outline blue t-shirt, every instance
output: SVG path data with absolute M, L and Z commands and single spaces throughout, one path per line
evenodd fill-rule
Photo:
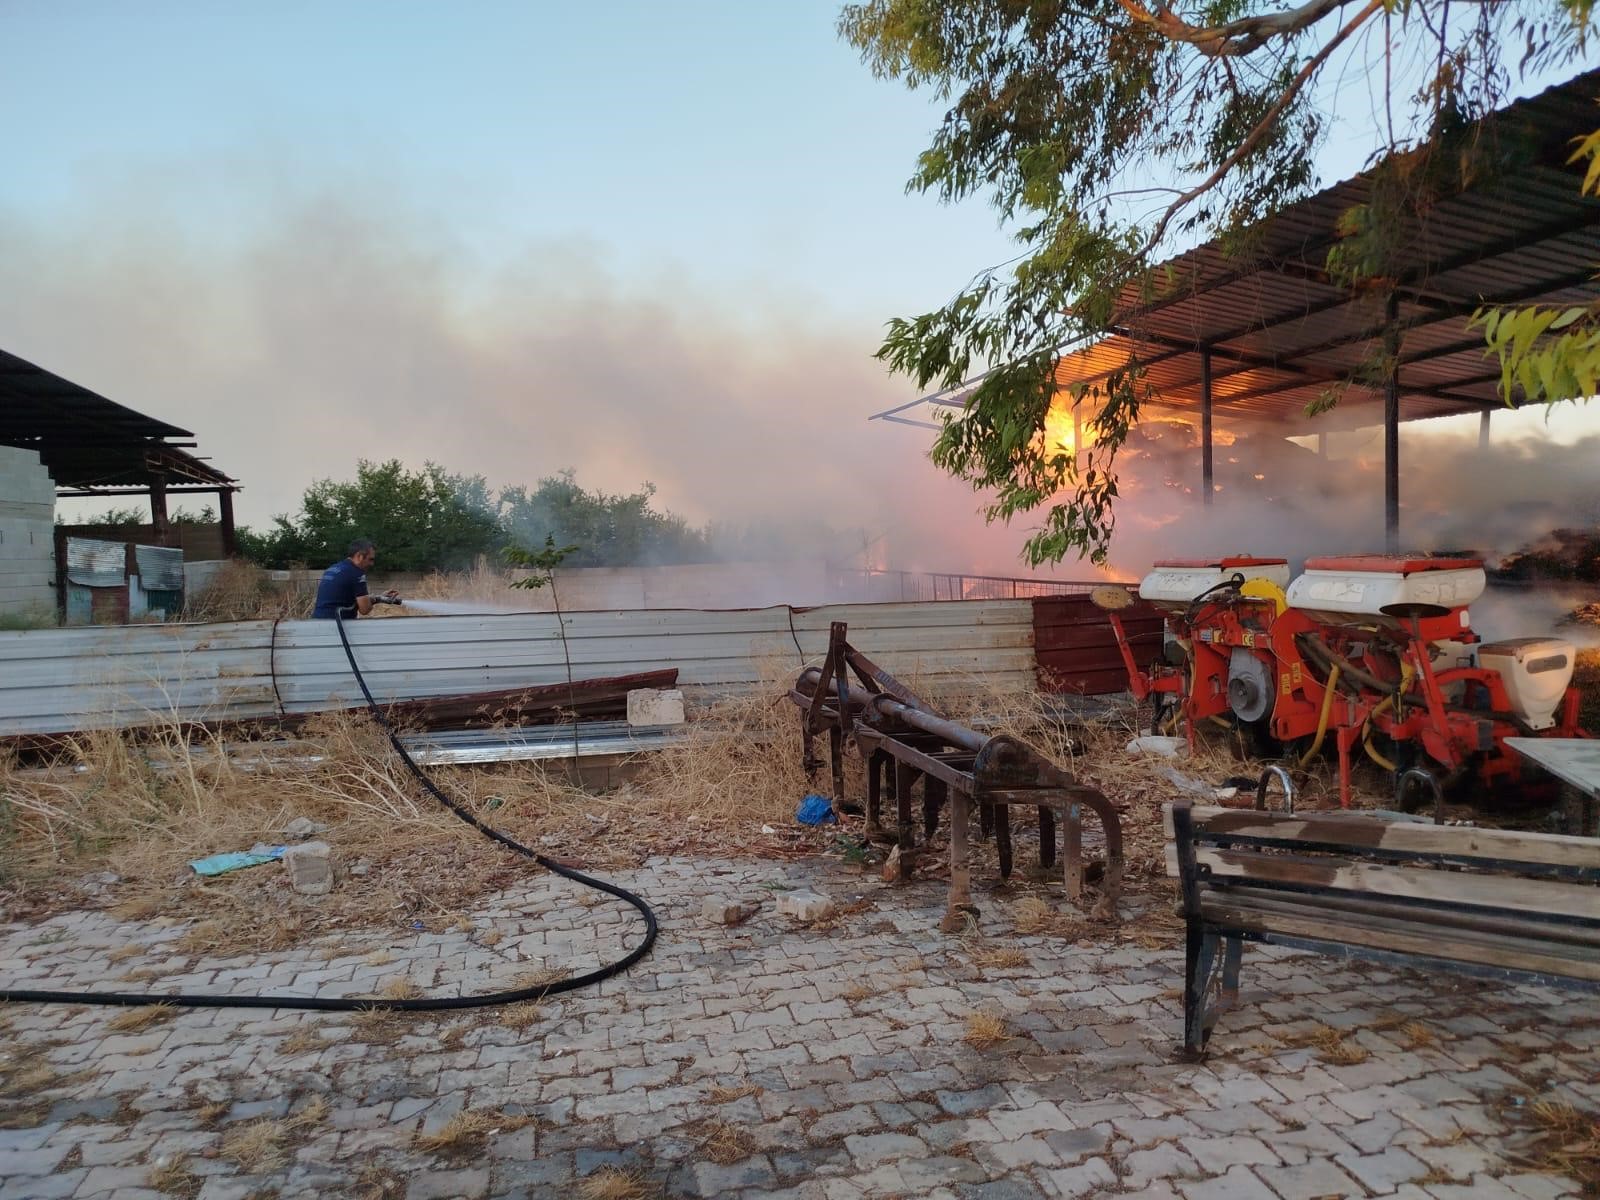
M 368 594 L 367 580 L 363 571 L 351 559 L 347 558 L 327 568 L 319 582 L 313 618 L 335 619 L 338 610 L 345 610 L 345 616 L 354 616 L 357 598 Z

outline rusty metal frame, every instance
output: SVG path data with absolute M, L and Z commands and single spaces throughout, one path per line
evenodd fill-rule
M 822 666 L 803 670 L 787 695 L 800 710 L 804 765 L 809 778 L 823 765 L 813 749 L 816 737 L 827 733 L 835 802 L 845 799 L 844 753 L 847 741 L 853 740 L 867 766 L 866 828 L 869 837 L 899 846 L 899 879 L 909 879 L 918 856 L 927 853 L 941 807 L 949 809 L 951 874 L 944 929 L 960 930 L 972 912 L 970 822 L 976 809 L 982 837 L 994 834 L 1003 878 L 1012 870 L 1009 808 L 1018 804 L 1038 807 L 1041 869 L 1055 866 L 1057 815 L 1063 822 L 1063 879 L 1069 901 L 1081 903 L 1087 890 L 1082 850 L 1084 813 L 1092 811 L 1099 820 L 1107 853 L 1095 914 L 1114 917 L 1124 866 L 1120 819 L 1107 797 L 1051 764 L 1022 742 L 1007 735 L 989 736 L 946 719 L 893 676 L 848 644 L 846 623 L 833 622 Z M 911 793 L 920 779 L 923 792 L 923 837 L 918 849 Z M 895 830 L 888 834 L 881 825 L 884 793 L 895 803 Z

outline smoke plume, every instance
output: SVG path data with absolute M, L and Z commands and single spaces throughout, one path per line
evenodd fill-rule
M 245 484 L 238 515 L 249 524 L 295 509 L 304 487 L 317 477 L 350 478 L 357 458 L 436 462 L 500 486 L 532 482 L 570 465 L 584 486 L 626 492 L 653 480 L 660 505 L 697 523 L 716 522 L 728 544 L 765 553 L 907 569 L 1030 574 L 1017 556 L 1028 527 L 984 526 L 980 498 L 926 461 L 930 433 L 863 419 L 910 397 L 870 356 L 882 327 L 827 314 L 827 303 L 770 294 L 714 295 L 689 270 L 623 273 L 600 246 L 575 240 L 528 245 L 513 257 L 486 263 L 467 238 L 377 191 L 255 196 L 246 230 L 227 237 L 198 233 L 148 189 L 119 193 L 116 209 L 63 210 L 46 222 L 0 211 L 0 321 L 6 348 L 134 408 L 197 431 L 201 452 Z M 1241 551 L 1290 556 L 1382 550 L 1381 439 L 1353 439 L 1328 461 L 1283 439 L 1255 435 L 1218 448 L 1215 505 L 1200 506 L 1198 452 L 1188 427 L 1152 424 L 1122 468 L 1112 576 L 1137 579 L 1155 558 Z M 1593 523 L 1600 508 L 1600 435 L 1566 446 L 1535 440 L 1495 442 L 1489 449 L 1409 425 L 1403 434 L 1402 519 L 1407 550 L 1468 549 L 1498 559 L 1560 525 Z M 1089 565 L 1068 560 L 1059 578 L 1093 578 Z

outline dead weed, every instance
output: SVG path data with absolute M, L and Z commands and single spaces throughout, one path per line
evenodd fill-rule
M 416 1147 L 426 1153 L 448 1158 L 464 1158 L 480 1154 L 489 1137 L 502 1132 L 514 1131 L 533 1123 L 532 1117 L 507 1114 L 498 1110 L 468 1109 L 455 1113 L 443 1127 L 431 1134 L 418 1134 L 414 1140 Z
M 1006 1040 L 1008 1032 L 1004 1019 L 999 1015 L 989 1012 L 975 1012 L 968 1017 L 962 1040 L 977 1050 L 986 1050 Z
M 172 1018 L 177 1012 L 176 1007 L 170 1004 L 159 1003 L 137 1007 L 124 1009 L 106 1023 L 106 1030 L 121 1033 L 137 1033 Z

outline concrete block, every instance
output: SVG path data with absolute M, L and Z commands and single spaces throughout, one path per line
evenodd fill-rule
M 829 915 L 834 909 L 834 902 L 827 897 L 811 891 L 798 891 L 778 895 L 777 910 L 780 915 L 789 916 L 799 921 L 809 922 L 820 920 Z
M 658 726 L 683 724 L 686 720 L 682 690 L 634 689 L 627 694 L 627 722 L 633 726 Z
M 742 903 L 723 897 L 704 897 L 702 904 L 701 915 L 703 920 L 712 924 L 730 926 L 739 924 L 751 917 L 759 909 L 759 905 Z
M 287 847 L 282 861 L 290 874 L 291 883 L 297 893 L 309 895 L 325 895 L 331 892 L 333 883 L 331 849 L 327 843 L 320 841 L 310 841 Z

